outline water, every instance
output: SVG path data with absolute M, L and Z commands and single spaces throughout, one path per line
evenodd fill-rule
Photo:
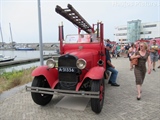
M 40 58 L 40 51 L 19 51 L 11 50 L 13 51 L 9 50 L 0 50 L 0 54 L 2 54 L 6 56 L 12 56 L 10 57 L 18 56 L 15 58 L 15 62 L 17 60 L 21 60 L 35 58 Z M 2 74 L 4 72 L 10 72 L 14 70 L 20 70 L 32 67 L 35 67 L 40 65 L 40 61 L 36 62 L 30 63 L 27 64 L 17 65 L 12 66 L 0 67 L 0 74 Z M 54 51 L 44 51 L 43 54 L 56 54 L 56 52 Z M 45 59 L 44 61 L 44 65 L 46 63 Z

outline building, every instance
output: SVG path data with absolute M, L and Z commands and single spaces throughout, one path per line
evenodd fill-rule
M 134 41 L 142 39 L 146 40 L 149 40 L 155 38 L 160 38 L 160 21 L 158 22 L 142 23 L 141 20 L 131 20 L 133 21 L 129 21 L 128 20 L 127 25 L 125 25 L 119 26 L 115 28 L 115 32 L 114 37 L 115 35 L 115 41 L 119 43 L 127 43 L 136 42 Z

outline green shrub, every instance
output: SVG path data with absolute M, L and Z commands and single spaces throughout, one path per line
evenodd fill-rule
M 17 71 L 13 70 L 12 72 L 5 72 L 0 75 L 0 93 L 4 91 L 12 88 L 16 86 L 25 84 L 31 81 L 32 81 L 33 77 L 32 79 L 31 73 L 35 67 L 27 69 L 25 69 Z

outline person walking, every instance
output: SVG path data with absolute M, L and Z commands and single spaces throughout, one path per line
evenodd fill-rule
M 158 52 L 159 56 L 158 61 L 159 65 L 158 68 L 160 68 L 160 44 L 159 46 Z
M 116 43 L 113 48 L 114 50 L 114 55 L 116 58 L 116 60 L 118 56 L 118 52 L 120 52 L 120 48 L 118 44 L 119 43 Z
M 130 47 L 128 43 L 125 47 L 125 50 L 126 58 L 130 57 L 129 56 L 128 51 Z
M 158 60 L 158 45 L 156 44 L 156 40 L 153 40 L 153 43 L 150 47 L 150 53 L 151 61 L 153 65 L 153 71 L 155 71 L 155 67 L 156 63 Z
M 134 69 L 133 68 L 133 64 L 131 62 L 131 58 L 130 57 L 136 52 L 136 48 L 134 43 L 132 43 L 131 46 L 128 51 L 129 55 L 130 65 L 130 70 Z
M 146 60 L 148 64 L 148 74 L 152 73 L 151 72 L 151 59 L 149 54 L 147 50 L 147 43 L 143 42 L 141 42 L 140 45 L 140 50 L 136 52 L 132 57 L 131 55 L 131 59 L 138 58 L 138 63 L 139 64 L 135 65 L 134 71 L 135 79 L 137 90 L 137 95 L 138 93 L 137 98 L 137 100 L 140 100 L 141 98 L 141 94 L 142 92 L 141 87 L 142 89 L 142 84 L 143 84 L 147 69 L 146 68 Z
M 117 79 L 118 72 L 115 68 L 115 67 L 111 62 L 110 54 L 109 51 L 111 50 L 112 46 L 109 44 L 107 44 L 106 47 L 106 61 L 107 59 L 106 63 L 106 67 L 107 71 L 110 71 L 111 73 L 110 80 L 109 78 L 108 84 L 111 84 L 111 86 L 118 86 L 116 87 L 120 86 L 120 85 L 116 83 L 116 79 Z

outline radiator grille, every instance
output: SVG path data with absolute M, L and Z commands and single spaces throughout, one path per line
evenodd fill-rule
M 71 72 L 59 72 L 59 77 L 60 85 L 62 89 L 75 89 L 76 86 L 78 82 L 78 76 L 75 71 L 74 73 Z M 75 69 L 76 65 L 77 57 L 76 57 L 72 55 L 66 54 L 68 55 L 64 55 L 60 57 L 59 56 L 58 62 L 58 66 L 61 67 L 74 67 Z

